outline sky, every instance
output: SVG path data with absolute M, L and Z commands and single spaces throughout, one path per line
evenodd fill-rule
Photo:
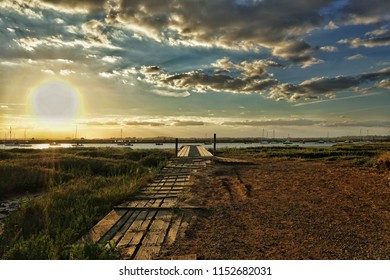
M 347 135 L 390 135 L 390 1 L 326 0 L 152 0 L 0 0 L 0 138 L 63 138 L 158 137 L 211 137 L 213 133 L 225 137 L 333 137 Z

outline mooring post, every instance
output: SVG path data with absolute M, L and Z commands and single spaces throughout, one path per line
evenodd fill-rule
M 176 138 L 175 143 L 175 155 L 177 158 L 178 154 L 178 138 Z
M 216 156 L 216 133 L 214 133 L 214 137 L 213 150 L 213 155 Z

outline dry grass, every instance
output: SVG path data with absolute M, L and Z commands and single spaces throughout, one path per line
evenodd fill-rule
M 390 169 L 390 151 L 387 151 L 382 153 L 378 156 L 377 163 L 378 168 L 383 170 Z

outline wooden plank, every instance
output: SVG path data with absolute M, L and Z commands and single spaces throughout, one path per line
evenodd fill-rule
M 131 216 L 127 219 L 126 223 L 121 227 L 110 241 L 109 244 L 114 245 L 116 246 L 118 243 L 123 237 L 131 225 L 135 220 L 139 214 L 141 212 L 139 211 L 133 211 Z
M 118 248 L 137 246 L 138 246 L 140 242 L 145 234 L 157 211 L 141 211 L 136 220 L 133 222 L 117 245 Z
M 118 220 L 128 211 L 124 209 L 115 209 L 111 211 L 101 220 L 93 227 L 84 239 L 84 241 L 88 242 L 92 242 L 94 243 L 98 242 L 111 227 L 115 225 Z
M 197 146 L 198 151 L 202 157 L 212 157 L 213 155 L 206 149 L 202 146 Z
M 136 259 L 152 259 L 154 255 L 159 253 L 160 251 L 169 227 L 170 222 L 172 218 L 172 214 L 169 213 L 169 211 L 159 211 L 156 215 L 154 220 L 150 226 L 146 235 L 142 242 L 141 246 L 135 258 Z
M 138 214 L 134 217 L 134 211 L 127 211 L 117 222 L 116 224 L 109 229 L 99 241 L 99 243 L 103 244 L 107 244 L 108 246 L 117 244 L 117 240 L 121 238 L 128 227 L 123 229 L 122 228 L 122 227 L 126 227 L 129 219 L 130 221 L 129 227 Z M 133 206 L 119 205 L 119 207 L 146 207 L 149 203 L 149 201 L 140 201 Z M 114 237 L 118 234 L 119 234 L 115 240 Z
M 180 215 L 175 217 L 172 222 L 167 234 L 165 242 L 167 245 L 171 245 L 175 242 L 183 217 L 184 214 L 183 213 Z

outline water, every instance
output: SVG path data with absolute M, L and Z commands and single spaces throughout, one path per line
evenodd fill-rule
M 34 198 L 39 196 L 43 194 L 37 194 L 17 196 L 6 200 L 0 201 L 0 236 L 1 234 L 4 220 L 11 212 L 18 211 L 21 203 L 33 198 Z
M 285 147 L 289 146 L 310 147 L 320 147 L 318 148 L 330 147 L 336 144 L 332 142 L 319 143 L 315 142 L 304 142 L 306 143 L 297 142 L 287 145 L 281 142 L 269 143 L 217 143 L 217 148 L 234 148 L 257 147 Z M 136 149 L 175 149 L 175 143 L 165 143 L 162 145 L 157 145 L 153 143 L 135 143 L 131 146 L 118 145 L 114 143 L 87 143 L 82 146 L 76 147 L 79 148 L 88 148 L 92 147 L 96 148 L 103 147 L 118 147 Z M 33 144 L 30 146 L 6 146 L 3 144 L 0 145 L 0 149 L 40 149 L 71 148 L 75 148 L 72 143 L 62 143 L 54 146 L 49 144 Z M 213 145 L 206 145 L 202 143 L 179 143 L 179 147 L 183 145 L 202 145 L 206 148 L 213 148 Z

